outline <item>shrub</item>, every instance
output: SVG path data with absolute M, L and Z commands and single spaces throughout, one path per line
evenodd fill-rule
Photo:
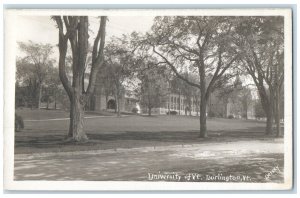
M 208 113 L 208 117 L 216 117 L 215 113 L 213 111 L 209 111 Z
M 167 112 L 167 115 L 177 115 L 177 111 L 169 111 L 171 112 Z
M 22 116 L 20 116 L 16 114 L 15 115 L 15 129 L 17 132 L 22 130 L 23 128 L 24 130 L 24 122 Z
M 233 115 L 229 115 L 228 117 L 229 119 L 233 119 L 235 117 Z
M 134 107 L 133 109 L 132 107 L 132 113 L 136 113 L 134 114 L 138 113 L 138 108 Z

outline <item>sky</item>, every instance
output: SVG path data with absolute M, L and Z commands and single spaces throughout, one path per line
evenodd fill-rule
M 17 42 L 26 42 L 30 40 L 34 42 L 46 44 L 47 43 L 54 45 L 58 45 L 58 30 L 54 21 L 50 19 L 50 16 L 18 16 L 18 26 L 21 31 L 17 32 Z M 113 36 L 119 37 L 123 34 L 129 34 L 134 31 L 140 32 L 142 33 L 148 31 L 151 27 L 153 22 L 154 16 L 109 16 L 106 29 L 106 41 Z M 97 32 L 99 25 L 99 19 L 93 17 L 89 18 L 91 33 L 90 31 L 90 36 L 92 39 L 96 37 L 92 32 Z M 58 55 L 58 50 L 59 49 L 55 48 L 54 57 Z M 18 51 L 18 55 L 22 56 L 22 52 Z
M 19 16 L 18 21 L 18 25 L 19 29 L 24 31 L 19 31 L 16 36 L 18 42 L 26 42 L 30 40 L 34 42 L 46 44 L 49 43 L 55 46 L 58 44 L 58 30 L 56 27 L 56 23 L 48 16 Z M 106 28 L 106 42 L 113 36 L 119 37 L 123 34 L 129 34 L 135 31 L 139 32 L 144 33 L 150 29 L 153 23 L 154 16 L 109 16 Z M 90 27 L 90 42 L 92 43 L 96 35 L 94 33 L 98 32 L 99 23 L 99 19 L 95 17 L 89 17 Z M 58 60 L 59 55 L 57 46 L 55 48 L 51 58 Z M 242 80 L 248 84 L 252 81 L 247 78 Z M 24 54 L 18 50 L 18 56 L 24 56 Z

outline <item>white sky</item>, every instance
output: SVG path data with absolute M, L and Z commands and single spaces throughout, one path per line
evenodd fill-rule
M 21 31 L 17 32 L 17 41 L 26 42 L 31 39 L 34 42 L 46 44 L 47 43 L 54 45 L 54 46 L 58 44 L 58 30 L 56 27 L 56 23 L 48 16 L 20 16 L 18 19 L 18 26 Z M 123 34 L 129 34 L 135 31 L 144 33 L 150 29 L 153 23 L 154 16 L 109 16 L 106 29 L 106 42 L 113 36 L 119 37 Z M 95 37 L 95 33 L 98 31 L 99 23 L 99 19 L 93 17 L 89 17 L 90 27 L 91 30 L 90 35 L 90 42 L 92 42 Z M 55 47 L 54 52 L 52 56 L 58 63 L 58 57 L 59 55 L 57 47 Z M 18 50 L 18 55 L 23 56 L 24 54 Z M 249 83 L 249 78 L 246 79 L 242 79 L 245 83 L 245 80 Z
M 19 16 L 18 19 L 18 26 L 21 31 L 17 32 L 17 41 L 26 42 L 31 39 L 34 42 L 46 44 L 47 43 L 54 45 L 58 45 L 58 30 L 54 21 L 50 19 L 50 16 Z M 112 16 L 107 18 L 110 20 L 107 22 L 106 33 L 106 40 L 109 40 L 110 37 L 115 36 L 119 37 L 123 34 L 129 34 L 134 31 L 141 32 L 145 32 L 151 29 L 154 17 L 152 16 Z M 96 33 L 98 29 L 99 25 L 99 19 L 93 17 L 89 17 L 90 27 L 91 30 Z M 58 50 L 56 47 L 53 56 L 58 56 Z M 90 33 L 91 39 L 95 39 L 95 35 L 91 32 Z M 19 50 L 18 52 L 19 56 L 20 54 Z

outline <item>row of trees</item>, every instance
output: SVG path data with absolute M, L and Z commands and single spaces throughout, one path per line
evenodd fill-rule
M 272 134 L 272 123 L 275 117 L 276 123 L 276 134 L 280 136 L 280 104 L 283 93 L 283 63 L 284 57 L 283 44 L 283 17 L 276 16 L 258 17 L 179 16 L 156 17 L 150 31 L 145 34 L 138 34 L 134 32 L 130 35 L 119 38 L 115 38 L 105 46 L 105 29 L 107 17 L 99 17 L 99 27 L 92 46 L 89 42 L 89 18 L 85 16 L 54 16 L 53 19 L 57 24 L 59 40 L 59 77 L 70 101 L 70 123 L 68 136 L 70 140 L 85 141 L 87 137 L 83 129 L 83 124 L 84 109 L 94 91 L 98 72 L 104 77 L 101 82 L 107 92 L 113 92 L 118 104 L 122 93 L 124 86 L 136 86 L 136 92 L 140 94 L 140 102 L 147 107 L 151 114 L 151 109 L 163 102 L 161 98 L 167 94 L 165 90 L 172 87 L 172 91 L 184 96 L 188 101 L 192 98 L 199 104 L 200 114 L 200 137 L 207 137 L 206 115 L 208 102 L 212 92 L 224 85 L 236 76 L 237 71 L 242 71 L 249 75 L 257 88 L 263 109 L 267 117 L 266 134 Z M 39 65 L 50 65 L 43 58 L 36 60 L 28 52 L 28 57 L 37 69 L 38 75 L 28 81 L 41 92 L 44 77 L 39 72 Z M 250 93 L 245 92 L 245 98 Z M 41 51 L 32 51 L 36 54 Z
M 236 69 L 246 70 L 251 77 L 258 90 L 262 105 L 267 117 L 266 134 L 272 134 L 272 126 L 274 115 L 276 123 L 276 134 L 280 136 L 280 101 L 282 92 L 284 57 L 283 44 L 283 17 L 278 16 L 264 17 L 221 17 L 193 16 L 189 17 L 179 16 L 177 17 L 156 17 L 151 31 L 145 35 L 144 43 L 152 47 L 153 51 L 159 59 L 161 64 L 165 64 L 181 79 L 190 85 L 199 89 L 200 95 L 200 137 L 207 137 L 206 116 L 206 112 L 207 102 L 212 92 L 218 85 L 232 77 Z M 182 72 L 186 69 L 192 73 L 198 74 L 198 81 L 196 83 L 189 80 Z

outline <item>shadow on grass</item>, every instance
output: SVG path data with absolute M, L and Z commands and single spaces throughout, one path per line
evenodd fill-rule
M 47 130 L 47 134 L 43 133 L 36 133 L 32 130 L 27 134 L 26 132 L 17 134 L 15 138 L 15 153 L 23 153 L 46 152 L 69 151 L 86 150 L 128 148 L 148 146 L 178 145 L 215 142 L 231 142 L 243 140 L 256 140 L 275 139 L 272 137 L 265 135 L 262 127 L 252 127 L 242 130 L 244 131 L 209 131 L 208 133 L 209 137 L 204 139 L 199 137 L 199 131 L 194 130 L 192 131 L 172 131 L 150 132 L 133 132 L 129 131 L 121 132 L 116 132 L 98 133 L 87 131 L 88 136 L 90 140 L 84 143 L 68 142 L 65 141 L 66 137 L 63 133 L 58 134 Z

